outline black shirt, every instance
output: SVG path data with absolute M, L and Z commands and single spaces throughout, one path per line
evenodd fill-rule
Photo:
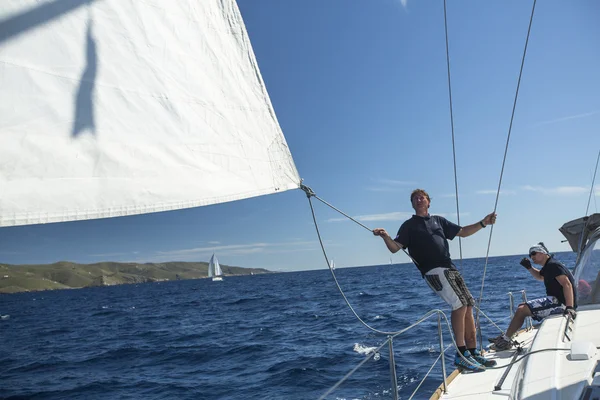
M 576 301 L 577 297 L 576 286 L 574 282 L 574 279 L 570 271 L 560 262 L 551 256 L 540 270 L 540 274 L 544 279 L 544 284 L 546 288 L 546 294 L 549 296 L 555 296 L 564 306 L 566 303 L 563 288 L 556 279 L 559 276 L 566 275 L 572 285 L 573 291 L 574 308 L 577 308 L 577 303 Z
M 408 248 L 410 256 L 416 261 L 418 268 L 423 275 L 429 271 L 437 267 L 450 268 L 455 268 L 450 257 L 448 239 L 452 240 L 457 234 L 460 231 L 461 227 L 447 220 L 443 217 L 435 215 L 424 217 L 413 215 L 413 217 L 402 224 L 398 231 L 395 241 L 400 244 Z

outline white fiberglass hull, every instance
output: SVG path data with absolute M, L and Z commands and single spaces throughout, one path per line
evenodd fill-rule
M 452 381 L 448 385 L 447 393 L 443 394 L 439 388 L 431 399 L 459 399 L 463 400 L 476 399 L 525 399 L 529 400 L 558 399 L 571 400 L 580 399 L 587 387 L 593 383 L 596 374 L 596 385 L 600 384 L 600 372 L 596 371 L 600 356 L 598 349 L 600 345 L 600 305 L 580 306 L 572 331 L 568 334 L 572 340 L 563 339 L 567 321 L 563 316 L 548 317 L 537 329 L 520 333 L 515 339 L 523 344 L 523 353 L 515 359 L 519 360 L 524 354 L 531 354 L 514 364 L 499 389 L 498 384 L 506 368 L 491 369 L 478 373 L 454 373 Z M 499 367 L 508 365 L 511 361 L 515 351 L 492 352 L 486 356 L 497 361 Z M 570 350 L 573 344 L 579 345 L 584 344 L 590 348 L 589 359 L 576 359 Z

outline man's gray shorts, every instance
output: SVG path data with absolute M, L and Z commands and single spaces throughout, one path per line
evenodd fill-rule
M 453 311 L 454 311 L 464 306 L 472 306 L 475 304 L 474 299 L 468 289 L 459 271 L 452 269 L 439 267 L 428 271 L 425 275 L 425 279 L 431 289 L 441 297 L 444 301 L 450 305 Z

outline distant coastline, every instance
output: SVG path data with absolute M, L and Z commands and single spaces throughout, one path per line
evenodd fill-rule
M 90 264 L 81 264 L 62 261 L 52 264 L 30 265 L 20 265 L 0 264 L 0 293 L 16 293 L 21 292 L 91 287 L 175 280 L 201 279 L 208 277 L 208 263 L 204 262 L 131 263 L 105 262 Z M 274 272 L 259 268 L 245 268 L 225 265 L 221 264 L 224 276 L 264 274 Z

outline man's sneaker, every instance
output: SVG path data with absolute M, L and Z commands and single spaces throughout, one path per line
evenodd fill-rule
M 497 362 L 494 360 L 488 359 L 483 356 L 479 351 L 479 350 L 475 349 L 472 353 L 472 358 L 480 364 L 486 367 L 491 367 L 496 366 Z
M 488 338 L 488 341 L 491 343 L 495 343 L 496 339 L 497 340 L 503 336 L 503 334 L 500 334 L 500 335 L 496 337 L 492 337 Z
M 496 351 L 501 351 L 511 349 L 515 343 L 511 340 L 507 340 L 503 335 L 495 340 L 494 344 Z
M 463 355 L 469 362 L 465 361 L 460 355 L 456 354 L 454 361 L 454 365 L 460 369 L 460 370 L 476 372 L 480 372 L 485 370 L 485 367 L 479 363 L 472 357 L 470 351 L 466 350 Z

